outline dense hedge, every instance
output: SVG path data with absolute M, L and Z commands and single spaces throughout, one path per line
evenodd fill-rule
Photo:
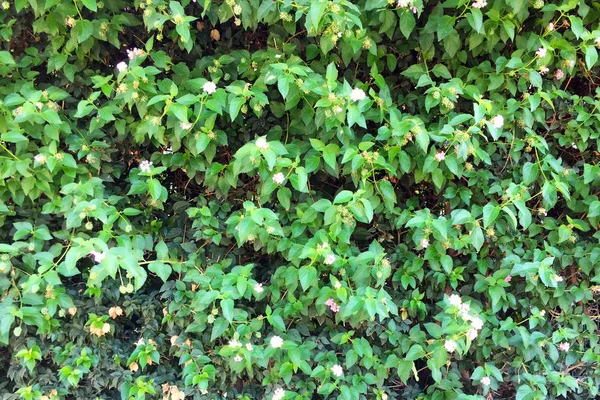
M 600 286 L 600 200 L 598 62 L 600 7 L 598 2 L 567 0 L 546 5 L 543 0 L 447 0 L 442 2 L 414 0 L 228 0 L 224 1 L 6 0 L 0 6 L 0 392 L 3 399 L 183 398 L 298 399 L 499 399 L 594 398 L 600 385 L 598 330 Z

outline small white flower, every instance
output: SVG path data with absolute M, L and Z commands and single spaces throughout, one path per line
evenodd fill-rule
M 450 353 L 453 353 L 457 348 L 457 343 L 453 340 L 445 340 L 444 345 L 445 349 Z
M 180 128 L 184 130 L 188 130 L 192 128 L 193 124 L 191 123 L 187 123 L 181 122 L 180 124 Z
M 120 61 L 116 66 L 116 67 L 119 72 L 124 72 L 127 68 L 128 66 L 126 62 Z
M 563 277 L 558 275 L 553 275 L 552 279 L 556 281 L 557 282 L 561 282 L 563 281 Z
M 34 161 L 41 165 L 45 164 L 47 159 L 45 155 L 43 154 L 39 154 L 34 157 Z
M 547 29 L 549 31 L 553 31 L 555 27 L 553 23 L 551 21 L 547 26 L 546 30 Z
M 341 377 L 343 374 L 343 370 L 341 366 L 337 364 L 333 366 L 330 369 L 334 376 L 339 377 Z
M 146 173 L 150 173 L 151 171 L 151 167 L 153 164 L 152 162 L 145 160 L 141 162 L 140 161 L 139 167 L 142 172 Z
M 434 157 L 436 160 L 436 161 L 440 162 L 444 160 L 445 158 L 445 152 L 441 151 L 440 151 L 436 153 Z
M 278 59 L 281 58 L 281 54 L 276 54 L 275 57 L 276 58 Z
M 336 280 L 334 284 L 334 287 L 336 290 L 341 288 L 342 286 L 340 282 L 341 281 Z
M 274 348 L 281 348 L 284 342 L 282 338 L 278 336 L 273 336 L 270 340 L 270 346 Z
M 285 396 L 285 392 L 282 388 L 278 388 L 274 393 L 272 397 L 272 400 L 281 400 Z
M 358 88 L 356 88 L 352 90 L 351 95 L 351 100 L 354 102 L 360 101 L 366 98 L 366 94 L 365 93 L 362 89 Z
M 470 305 L 466 303 L 464 303 L 459 305 L 459 310 L 461 314 L 468 314 L 468 313 L 470 310 Z
M 483 326 L 483 322 L 480 318 L 476 317 L 474 317 L 471 322 L 472 329 L 481 330 Z
M 252 344 L 248 343 L 245 346 L 247 351 L 252 351 L 253 349 L 253 348 Z
M 478 335 L 478 331 L 476 329 L 472 328 L 467 331 L 467 338 L 468 336 L 470 340 L 472 340 L 476 339 L 477 335 Z
M 263 293 L 264 289 L 262 284 L 260 283 L 256 283 L 258 284 L 254 285 L 254 291 L 259 294 Z
M 495 128 L 502 128 L 504 124 L 504 120 L 503 116 L 499 115 L 497 115 L 493 117 L 491 122 Z
M 485 7 L 487 4 L 488 3 L 484 0 L 476 0 L 472 5 L 472 7 L 480 9 Z
M 269 148 L 269 145 L 267 141 L 264 137 L 260 137 L 256 140 L 255 145 L 260 149 L 261 149 L 265 150 Z
M 228 345 L 233 348 L 238 348 L 242 347 L 242 345 L 238 340 L 234 339 L 233 339 L 229 341 Z
M 90 254 L 94 259 L 94 261 L 97 263 L 101 263 L 102 261 L 106 256 L 107 255 L 103 252 L 99 252 L 94 251 L 90 252 Z
M 235 356 L 234 359 L 235 362 L 241 362 L 243 359 L 243 357 L 239 356 Z
M 536 55 L 541 58 L 545 57 L 547 53 L 547 49 L 543 47 L 541 47 L 536 51 Z
M 334 263 L 336 259 L 335 255 L 331 253 L 327 255 L 324 262 L 326 266 L 327 265 L 330 265 Z
M 482 378 L 480 382 L 481 382 L 481 384 L 485 386 L 489 386 L 491 384 L 491 380 L 490 377 L 486 376 Z
M 428 247 L 430 243 L 429 243 L 428 239 L 424 238 L 420 241 L 420 244 L 422 248 L 426 248 Z
M 285 175 L 282 173 L 280 172 L 276 174 L 272 177 L 273 182 L 280 185 L 281 184 L 283 183 L 285 179 Z
M 449 303 L 453 306 L 458 307 L 462 304 L 462 300 L 460 296 L 455 294 L 451 294 L 448 299 Z
M 570 348 L 570 344 L 567 342 L 562 342 L 561 344 L 560 342 L 559 348 L 561 351 L 568 352 Z
M 216 84 L 210 81 L 207 81 L 203 86 L 202 88 L 204 92 L 210 95 L 216 91 Z

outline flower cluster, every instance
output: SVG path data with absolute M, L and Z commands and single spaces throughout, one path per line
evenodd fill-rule
M 331 311 L 335 313 L 340 311 L 340 306 L 331 298 L 329 298 L 324 304 L 329 307 Z
M 333 375 L 337 377 L 339 377 L 343 376 L 343 368 L 338 364 L 334 364 L 330 369 Z
M 144 173 L 150 173 L 151 171 L 151 167 L 153 164 L 152 162 L 145 160 L 141 162 L 140 162 L 139 166 L 140 170 Z
M 272 181 L 277 184 L 280 185 L 285 181 L 285 176 L 283 173 L 279 172 L 280 173 L 276 173 L 272 178 Z
M 273 396 L 272 395 L 272 400 L 282 400 L 285 395 L 285 391 L 281 388 L 279 388 L 275 390 Z
M 127 51 L 127 55 L 130 60 L 132 60 L 136 58 L 141 57 L 145 55 L 145 52 L 142 50 L 135 47 L 131 49 L 128 49 Z
M 454 308 L 458 309 L 458 312 L 462 320 L 471 324 L 466 334 L 470 340 L 474 340 L 478 336 L 478 332 L 483 328 L 483 320 L 476 316 L 470 314 L 470 305 L 462 301 L 461 297 L 455 294 L 453 294 L 448 297 L 448 301 Z M 449 352 L 453 351 L 448 350 Z
M 270 340 L 270 346 L 273 348 L 280 348 L 282 347 L 284 342 L 282 338 L 278 336 L 273 336 Z
M 269 145 L 267 141 L 264 137 L 260 137 L 256 140 L 255 145 L 260 149 L 265 150 L 269 148 Z
M 202 88 L 205 93 L 209 94 L 209 95 L 214 93 L 215 91 L 216 93 L 216 84 L 210 81 L 207 81 L 203 86 Z

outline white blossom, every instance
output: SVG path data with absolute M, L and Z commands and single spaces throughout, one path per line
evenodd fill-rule
M 478 331 L 476 329 L 472 328 L 467 331 L 467 338 L 468 336 L 470 340 L 472 340 L 476 339 L 477 335 L 478 335 Z
M 210 81 L 207 81 L 203 86 L 202 88 L 205 93 L 209 94 L 209 95 L 214 93 L 216 90 L 216 84 Z
M 264 150 L 269 148 L 269 145 L 267 141 L 264 137 L 259 137 L 256 141 L 255 145 L 260 149 L 262 149 Z
M 541 58 L 545 57 L 547 53 L 547 49 L 543 47 L 541 47 L 536 51 L 536 55 Z
M 483 322 L 480 318 L 476 317 L 474 317 L 471 322 L 471 327 L 477 330 L 481 330 L 483 326 Z
M 264 290 L 263 285 L 260 283 L 256 283 L 258 284 L 254 285 L 254 291 L 259 294 L 261 294 Z
M 278 388 L 274 393 L 272 397 L 272 400 L 281 400 L 285 396 L 285 392 L 282 388 Z
M 481 382 L 481 384 L 485 386 L 489 386 L 491 384 L 491 380 L 490 377 L 486 376 L 482 378 L 480 382 Z
M 326 265 L 330 265 L 334 263 L 336 259 L 335 255 L 331 253 L 327 255 L 324 262 Z
M 234 339 L 233 339 L 229 341 L 228 345 L 233 348 L 238 348 L 242 347 L 242 345 L 238 340 Z
M 146 173 L 150 173 L 151 171 L 151 167 L 153 164 L 152 162 L 145 160 L 141 162 L 140 161 L 139 167 L 142 172 Z
M 358 88 L 356 88 L 352 90 L 351 95 L 351 100 L 354 102 L 360 101 L 366 98 L 366 94 L 365 93 L 362 89 Z
M 504 124 L 504 120 L 503 116 L 499 115 L 497 115 L 492 118 L 492 123 L 495 128 L 502 128 Z
M 274 348 L 281 348 L 284 342 L 282 338 L 278 336 L 273 336 L 270 340 L 270 346 Z
M 462 300 L 461 297 L 455 294 L 451 294 L 448 299 L 449 303 L 453 306 L 458 307 L 462 304 Z
M 285 175 L 282 173 L 280 172 L 276 174 L 272 177 L 273 182 L 277 184 L 281 184 L 283 183 L 285 179 Z
M 126 62 L 120 61 L 116 66 L 116 67 L 119 72 L 124 72 L 127 68 L 128 66 Z
M 445 340 L 444 345 L 445 349 L 450 353 L 453 353 L 457 348 L 457 343 L 453 340 Z
M 39 154 L 34 157 L 34 161 L 41 165 L 46 163 L 47 158 L 46 157 L 44 154 Z
M 339 377 L 340 377 L 343 375 L 343 371 L 342 367 L 338 364 L 335 365 L 330 368 L 330 369 L 334 376 Z

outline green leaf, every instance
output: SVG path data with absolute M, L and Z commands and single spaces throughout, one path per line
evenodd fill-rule
M 78 36 L 77 37 L 78 43 L 81 43 L 90 38 L 93 33 L 94 28 L 92 22 L 87 20 L 83 20 L 81 19 L 76 21 L 76 31 Z
M 231 323 L 233 319 L 234 306 L 234 302 L 232 299 L 228 298 L 227 299 L 223 299 L 220 304 L 223 314 L 223 315 L 228 322 Z
M 154 200 L 159 200 L 160 197 L 162 192 L 163 187 L 162 186 L 158 180 L 154 178 L 152 178 L 147 180 L 148 188 L 149 188 L 149 192 L 151 196 Z
M 81 3 L 90 10 L 96 12 L 97 10 L 97 5 L 96 0 L 81 0 Z
M 426 354 L 421 345 L 417 344 L 413 344 L 415 345 L 412 345 L 405 357 L 406 360 L 414 361 L 418 359 L 423 358 Z
M 587 68 L 590 69 L 595 65 L 598 59 L 598 54 L 596 48 L 593 46 L 585 46 L 585 59 Z
M 304 266 L 300 268 L 298 275 L 300 283 L 305 292 L 312 284 L 316 283 L 317 275 L 317 271 L 314 267 L 310 266 Z
M 481 10 L 476 8 L 471 8 L 470 10 L 470 14 L 467 14 L 467 19 L 469 23 L 474 30 L 479 33 L 482 33 L 483 20 L 483 16 Z
M 499 206 L 488 203 L 483 209 L 483 220 L 484 228 L 486 228 L 493 224 L 494 222 L 497 218 L 501 210 Z
M 152 272 L 154 273 L 161 278 L 163 282 L 166 282 L 171 274 L 172 270 L 171 266 L 167 264 L 159 262 L 153 262 L 149 264 L 148 269 Z
M 428 148 L 430 141 L 429 135 L 426 131 L 422 130 L 420 130 L 415 136 L 416 141 L 419 146 L 424 153 L 428 153 Z
M 227 329 L 230 325 L 230 323 L 223 318 L 218 317 L 214 322 L 210 340 L 211 342 L 215 340 L 221 336 Z
M 413 13 L 407 10 L 403 12 L 402 13 L 400 17 L 400 29 L 403 35 L 408 39 L 414 29 L 416 25 L 416 21 L 413 15 Z
M 348 190 L 344 190 L 340 192 L 339 192 L 334 199 L 333 205 L 334 204 L 339 204 L 348 203 L 353 197 L 353 192 L 352 192 Z

